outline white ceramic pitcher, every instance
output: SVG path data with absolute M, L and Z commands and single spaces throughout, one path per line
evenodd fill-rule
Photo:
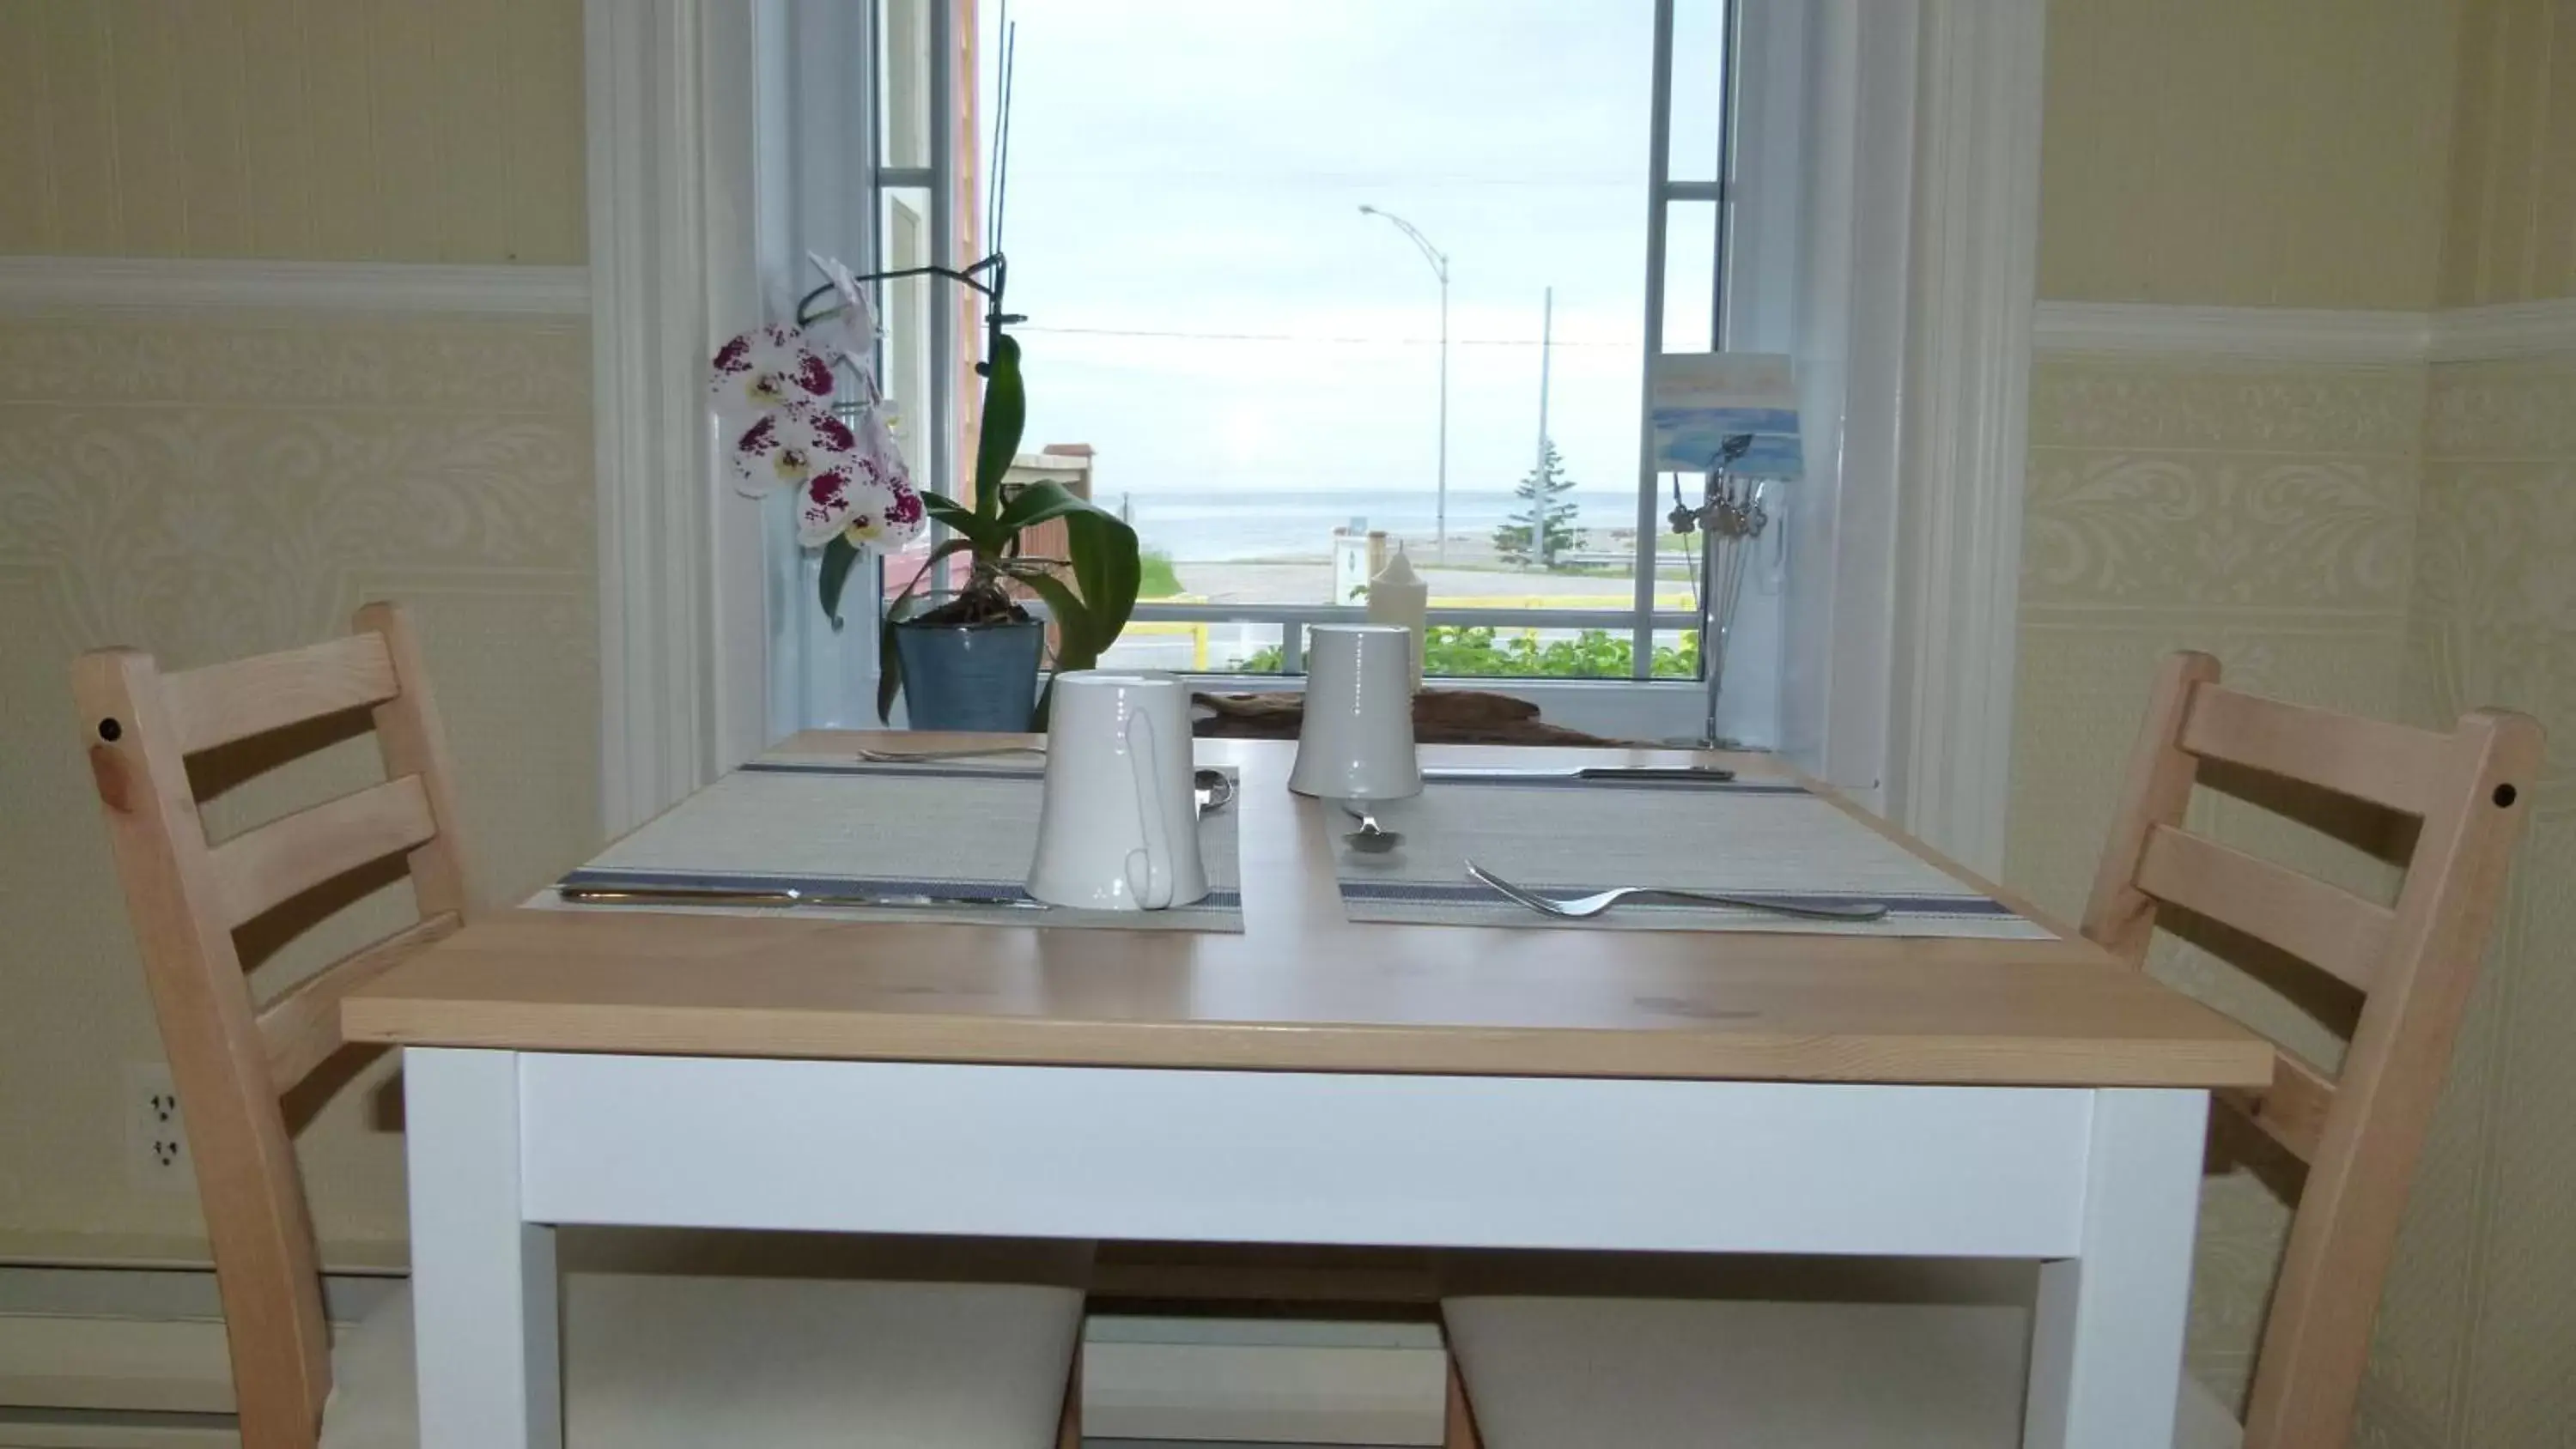
M 1171 673 L 1094 671 L 1059 674 L 1053 684 L 1042 818 L 1027 890 L 1048 904 L 1099 910 L 1157 910 L 1196 902 L 1209 890 L 1198 843 L 1188 688 Z

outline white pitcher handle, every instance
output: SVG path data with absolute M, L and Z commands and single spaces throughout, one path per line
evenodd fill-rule
M 1158 741 L 1149 717 L 1139 712 L 1128 717 L 1128 751 L 1135 777 L 1143 847 L 1128 854 L 1125 869 L 1128 883 L 1140 905 L 1149 910 L 1166 909 L 1173 903 L 1174 887 L 1171 847 L 1165 818 Z M 1142 731 L 1141 746 L 1136 736 Z

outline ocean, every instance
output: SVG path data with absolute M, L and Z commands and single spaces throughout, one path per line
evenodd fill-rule
M 1220 492 L 1141 491 L 1095 499 L 1105 508 L 1124 510 L 1145 548 L 1162 552 L 1178 563 L 1326 558 L 1333 529 L 1356 522 L 1399 538 L 1429 540 L 1436 534 L 1435 498 L 1429 490 L 1401 495 L 1328 491 L 1242 493 Z M 1508 490 L 1452 491 L 1448 498 L 1449 537 L 1476 545 L 1489 544 L 1493 531 L 1526 505 Z M 1567 497 L 1577 505 L 1576 527 L 1598 530 L 1635 527 L 1635 494 L 1600 490 L 1578 490 Z

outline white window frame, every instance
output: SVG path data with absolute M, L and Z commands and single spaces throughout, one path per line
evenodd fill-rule
M 1783 710 L 1788 754 L 1975 868 L 1999 866 L 2009 777 L 2013 663 L 2035 252 L 2044 0 L 1759 0 L 1799 6 L 1813 140 L 1803 207 L 1810 260 L 1797 293 L 1811 458 L 1833 457 L 1844 483 L 1829 515 L 1790 518 L 1793 586 L 1803 600 L 1788 627 L 1826 646 L 1793 671 Z M 601 787 L 605 825 L 622 830 L 751 754 L 783 726 L 769 711 L 770 611 L 809 605 L 767 598 L 756 516 L 720 497 L 700 371 L 716 340 L 761 310 L 760 227 L 779 223 L 753 117 L 765 100 L 758 58 L 763 29 L 830 0 L 587 0 L 590 242 L 601 579 Z M 1589 687 L 1651 697 L 1657 686 L 1570 682 L 1526 693 L 1577 726 Z
M 1698 612 L 1655 607 L 1658 545 L 1663 541 L 1662 475 L 1650 467 L 1652 445 L 1641 391 L 1635 526 L 1639 541 L 1631 603 L 1617 609 L 1432 607 L 1427 620 L 1432 626 L 1609 630 L 1628 634 L 1632 652 L 1631 677 L 1603 679 L 1433 676 L 1429 687 L 1498 691 L 1535 702 L 1554 720 L 1626 738 L 1694 738 L 1705 722 L 1705 681 L 1650 679 L 1655 634 L 1699 628 Z M 1794 247 L 1778 242 L 1783 233 L 1793 241 L 1798 224 L 1794 192 L 1784 192 L 1768 227 L 1771 243 L 1753 254 L 1769 286 L 1752 286 L 1720 264 L 1730 248 L 1738 210 L 1730 178 L 1679 182 L 1668 178 L 1675 0 L 1648 0 L 1654 7 L 1648 201 L 1644 271 L 1644 360 L 1661 352 L 1671 202 L 1708 202 L 1719 206 L 1715 254 L 1708 260 L 1728 290 L 1713 296 L 1719 326 L 1739 296 L 1792 293 L 1798 271 Z M 1303 629 L 1314 624 L 1364 621 L 1365 607 L 1331 604 L 1143 602 L 1130 615 L 1138 622 L 1246 623 L 1279 627 L 1283 663 L 1278 674 L 1195 674 L 1192 679 L 1236 692 L 1302 689 Z M 1758 609 L 1739 626 L 1736 658 L 1756 668 L 1738 669 L 1722 723 L 1730 736 L 1768 743 L 1778 737 L 1778 691 L 1756 671 L 1779 653 L 1778 620 Z M 1754 87 L 1753 109 L 1795 113 L 1805 78 L 1793 62 L 1742 77 Z M 1757 45 L 1783 29 L 1760 0 L 1719 0 L 1731 18 L 1741 9 Z M 1762 168 L 1766 176 L 1799 172 L 1794 154 Z M 1759 116 L 1749 129 L 1759 147 L 1775 138 Z M 1731 167 L 1739 134 L 1730 115 L 1725 142 Z M 1794 148 L 1793 132 L 1777 139 Z

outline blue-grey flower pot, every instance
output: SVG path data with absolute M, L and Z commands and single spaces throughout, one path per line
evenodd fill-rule
M 1031 729 L 1045 629 L 1043 621 L 1033 621 L 965 627 L 898 623 L 894 629 L 909 724 L 915 730 L 1021 732 Z

